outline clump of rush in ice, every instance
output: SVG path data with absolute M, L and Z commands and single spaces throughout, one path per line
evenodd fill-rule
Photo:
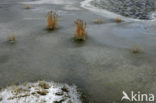
M 102 24 L 103 22 L 102 18 L 101 17 L 97 18 L 94 22 L 96 24 Z
M 9 37 L 8 38 L 10 43 L 15 43 L 16 39 L 16 36 L 14 35 L 9 35 Z
M 137 45 L 135 46 L 131 49 L 132 54 L 133 53 L 134 54 L 138 54 L 142 52 L 143 52 L 139 45 Z
M 58 28 L 58 14 L 57 16 L 56 12 L 54 12 L 50 11 L 49 13 L 48 11 L 47 20 L 47 29 L 49 30 L 53 30 L 57 28 Z
M 25 9 L 30 9 L 30 5 L 26 4 L 28 5 L 25 5 Z
M 83 20 L 77 19 L 75 22 L 76 26 L 75 35 L 75 39 L 78 40 L 82 41 L 86 40 L 87 33 L 86 30 L 86 24 Z

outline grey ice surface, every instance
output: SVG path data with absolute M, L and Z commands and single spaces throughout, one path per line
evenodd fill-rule
M 116 23 L 108 18 L 103 18 L 104 23 L 99 25 L 93 23 L 94 20 L 99 17 L 99 16 L 92 12 L 80 7 L 78 0 L 73 6 L 80 9 L 78 10 L 67 10 L 63 8 L 68 5 L 39 4 L 34 4 L 30 5 L 31 9 L 29 10 L 24 9 L 25 5 L 18 3 L 20 0 L 1 0 L 0 3 L 0 87 L 4 87 L 10 84 L 22 83 L 26 81 L 32 81 L 43 80 L 61 82 L 77 85 L 85 95 L 86 103 L 120 103 L 123 90 L 129 93 L 131 91 L 139 91 L 143 93 L 153 93 L 156 95 L 156 29 L 156 21 L 140 21 Z M 82 43 L 77 43 L 73 40 L 75 28 L 74 21 L 79 18 L 87 22 L 88 39 Z M 49 10 L 55 10 L 60 14 L 59 23 L 59 29 L 55 31 L 51 32 L 46 31 L 46 15 Z M 134 54 L 129 50 L 132 48 L 138 44 L 142 52 L 139 54 Z M 16 43 L 12 44 L 8 43 L 8 36 L 13 34 L 16 34 Z

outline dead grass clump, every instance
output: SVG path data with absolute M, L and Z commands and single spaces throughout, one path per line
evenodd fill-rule
M 142 51 L 139 46 L 136 46 L 131 49 L 132 53 L 137 54 L 142 52 Z
M 50 11 L 47 16 L 47 26 L 48 30 L 53 30 L 57 28 L 58 26 L 58 14 L 57 16 L 56 12 L 54 12 Z
M 25 89 L 19 87 L 15 88 L 15 89 L 11 91 L 14 95 L 17 95 L 23 93 L 27 93 L 31 91 L 26 89 Z
M 25 5 L 25 9 L 30 9 L 30 5 L 26 4 L 28 5 Z
M 122 22 L 122 19 L 120 17 L 116 17 L 118 18 L 115 18 L 115 22 L 120 23 Z
M 42 90 L 37 91 L 38 94 L 43 95 L 47 95 L 49 92 L 46 90 L 42 89 Z
M 61 92 L 57 92 L 57 93 L 54 94 L 60 96 L 61 96 L 65 93 Z
M 62 103 L 67 100 L 65 99 L 67 98 L 63 98 L 58 101 L 54 101 L 53 103 Z M 69 101 L 68 103 L 70 103 Z M 71 101 L 71 103 L 72 103 L 72 102 Z
M 44 81 L 39 81 L 38 85 L 42 88 L 45 89 L 49 89 L 50 88 L 49 84 L 48 84 Z
M 8 39 L 9 37 L 9 42 L 12 43 L 14 43 L 16 40 L 16 36 L 14 35 L 9 35 Z
M 65 86 L 64 86 L 60 89 L 64 92 L 69 92 L 68 88 Z
M 79 19 L 78 18 L 75 22 L 76 26 L 76 31 L 75 36 L 76 40 L 85 40 L 86 38 L 87 33 L 86 30 L 86 23 Z
M 100 18 L 97 19 L 93 22 L 97 24 L 102 24 L 103 22 L 104 21 Z

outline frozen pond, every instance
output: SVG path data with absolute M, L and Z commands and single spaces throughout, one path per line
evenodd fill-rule
M 33 82 L 39 80 L 53 81 L 71 84 L 76 84 L 84 94 L 85 103 L 121 103 L 122 91 L 130 92 L 131 91 L 156 94 L 156 57 L 156 28 L 156 20 L 143 21 L 127 20 L 125 17 L 125 22 L 120 23 L 116 23 L 107 15 L 103 17 L 104 23 L 99 25 L 92 22 L 102 14 L 100 14 L 81 7 L 80 4 L 81 0 L 74 0 L 68 4 L 60 4 L 58 5 L 50 3 L 33 3 L 38 1 L 31 2 L 33 1 L 27 0 L 31 8 L 28 10 L 24 9 L 26 0 L 13 0 L 15 1 L 2 0 L 0 3 L 0 64 L 0 87 L 4 87 L 10 84 L 21 83 L 26 81 Z M 78 18 L 80 18 L 87 22 L 88 39 L 82 43 L 76 43 L 73 39 L 75 27 L 74 26 L 74 21 Z M 46 15 L 49 10 L 56 10 L 60 16 L 59 21 L 59 29 L 53 32 L 49 32 L 45 30 L 46 24 Z M 17 40 L 15 44 L 11 44 L 7 42 L 8 36 L 14 34 L 15 34 Z M 138 44 L 142 52 L 138 54 L 132 54 L 131 49 Z

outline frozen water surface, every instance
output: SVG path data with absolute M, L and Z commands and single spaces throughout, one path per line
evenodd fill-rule
M 22 83 L 26 81 L 31 82 L 41 80 L 61 82 L 71 84 L 76 84 L 85 95 L 86 103 L 120 103 L 123 90 L 129 93 L 131 91 L 139 91 L 142 93 L 151 93 L 156 94 L 156 57 L 156 33 L 156 21 L 154 20 L 149 21 L 131 20 L 124 18 L 125 22 L 119 23 L 120 24 L 113 22 L 110 14 L 103 17 L 104 23 L 99 25 L 92 22 L 99 17 L 99 13 L 93 12 L 83 8 L 80 5 L 81 0 L 72 0 L 73 6 L 81 10 L 68 10 L 64 8 L 69 4 L 56 5 L 52 3 L 35 4 L 34 2 L 42 2 L 40 1 L 34 1 L 30 5 L 31 9 L 27 10 L 24 9 L 25 5 L 20 2 L 27 2 L 26 0 L 14 0 L 14 2 L 10 0 L 4 0 L 0 2 L 5 4 L 0 4 L 0 50 L 0 87 L 5 87 L 10 84 Z M 73 39 L 75 27 L 74 26 L 74 19 L 80 18 L 87 22 L 88 39 L 82 43 L 76 43 Z M 59 29 L 52 32 L 45 31 L 46 23 L 46 15 L 49 10 L 54 10 L 59 12 L 60 16 Z M 16 41 L 14 45 L 7 42 L 8 38 L 7 37 L 12 34 L 16 35 Z M 138 54 L 133 54 L 130 50 L 138 44 L 142 52 Z M 28 4 L 33 1 L 28 0 Z

